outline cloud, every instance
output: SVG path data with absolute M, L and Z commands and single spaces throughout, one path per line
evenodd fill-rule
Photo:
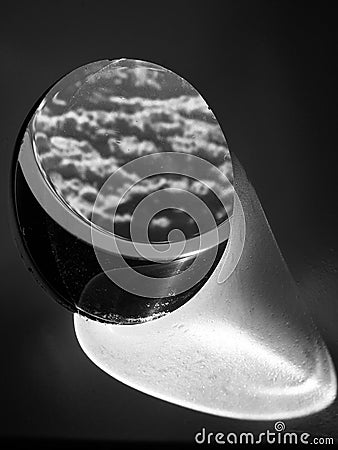
M 112 188 L 105 197 L 98 198 L 94 219 L 91 214 L 99 191 L 111 174 L 128 162 L 143 155 L 165 152 L 182 152 L 201 157 L 220 169 L 232 181 L 232 168 L 229 151 L 221 129 L 215 117 L 201 96 L 189 85 L 174 74 L 167 74 L 141 66 L 115 70 L 107 69 L 90 76 L 86 82 L 57 93 L 37 113 L 34 123 L 35 150 L 41 166 L 59 193 L 73 209 L 101 226 L 111 228 L 112 213 L 116 211 L 120 193 Z M 116 222 L 122 235 L 129 238 L 129 224 L 132 211 L 142 199 L 151 193 L 167 187 L 177 187 L 188 190 L 198 196 L 208 205 L 217 221 L 222 221 L 226 216 L 220 202 L 216 201 L 212 192 L 207 186 L 214 189 L 219 196 L 231 205 L 232 191 L 224 187 L 216 171 L 211 171 L 203 177 L 203 183 L 186 178 L 162 174 L 140 182 L 123 198 L 117 210 Z M 151 234 L 155 241 L 167 234 L 173 225 L 172 217 L 162 214 L 151 221 Z M 138 174 L 119 171 L 121 189 L 138 180 Z M 184 233 L 196 232 L 189 219 L 183 225 Z M 73 94 L 67 98 L 68 91 Z

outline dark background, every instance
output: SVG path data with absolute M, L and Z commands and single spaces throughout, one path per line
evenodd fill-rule
M 2 314 L 1 335 L 1 410 L 0 431 L 7 444 L 22 446 L 28 442 L 48 448 L 54 443 L 78 443 L 79 448 L 99 440 L 111 448 L 113 441 L 180 441 L 193 442 L 195 433 L 206 427 L 208 431 L 234 432 L 238 431 L 257 432 L 272 428 L 274 422 L 251 422 L 220 418 L 192 411 L 149 397 L 114 380 L 94 366 L 83 353 L 75 338 L 71 315 L 54 302 L 40 289 L 22 263 L 13 242 L 8 223 L 8 192 L 10 160 L 20 126 L 34 103 L 49 86 L 69 71 L 90 61 L 126 57 L 152 61 L 171 69 L 191 82 L 205 98 L 220 122 L 232 152 L 236 153 L 257 191 L 279 245 L 324 337 L 338 368 L 338 286 L 337 143 L 337 25 L 334 10 L 322 1 L 315 7 L 309 2 L 261 1 L 177 2 L 38 2 L 2 2 L 0 15 L 1 101 L 0 141 L 1 175 L 1 296 Z M 302 419 L 286 421 L 287 431 L 305 431 L 318 436 L 338 436 L 338 402 L 322 412 Z

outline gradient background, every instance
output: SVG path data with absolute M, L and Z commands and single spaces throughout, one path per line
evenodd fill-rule
M 181 408 L 147 396 L 119 383 L 95 367 L 82 352 L 75 338 L 71 315 L 54 302 L 40 289 L 22 263 L 13 242 L 8 223 L 8 192 L 10 160 L 20 126 L 34 103 L 51 84 L 74 68 L 94 60 L 125 57 L 149 60 L 169 68 L 190 81 L 207 101 L 222 126 L 231 151 L 236 153 L 256 189 L 276 238 L 292 272 L 300 287 L 338 367 L 338 300 L 337 127 L 337 27 L 334 11 L 324 1 L 317 7 L 311 7 L 308 2 L 243 1 L 147 3 L 119 2 L 29 2 L 25 5 L 4 1 L 1 6 L 0 26 L 1 88 L 0 178 L 1 224 L 1 294 L 2 310 L 1 341 L 1 411 L 0 430 L 7 448 L 31 443 L 42 448 L 52 448 L 71 443 L 80 448 L 87 444 L 112 448 L 112 441 L 178 441 L 193 442 L 195 433 L 203 427 L 214 432 L 262 432 L 273 427 L 273 422 L 249 422 L 215 417 Z M 305 418 L 285 421 L 287 431 L 303 431 L 318 436 L 338 436 L 338 401 L 323 412 Z

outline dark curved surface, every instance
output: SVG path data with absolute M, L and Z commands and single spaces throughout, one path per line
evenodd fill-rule
M 28 268 L 40 286 L 48 292 L 51 297 L 72 312 L 76 312 L 103 322 L 122 324 L 133 324 L 158 318 L 170 313 L 184 304 L 201 288 L 215 268 L 226 246 L 226 242 L 219 245 L 214 262 L 206 275 L 194 286 L 181 294 L 169 297 L 165 296 L 147 299 L 127 292 L 115 284 L 104 272 L 98 261 L 93 247 L 65 230 L 52 219 L 48 215 L 40 205 L 30 190 L 20 167 L 17 166 L 14 177 L 12 181 L 15 185 L 12 200 L 14 204 L 13 210 L 12 227 L 20 253 Z M 174 276 L 178 270 L 182 273 L 189 269 L 196 258 L 182 258 L 167 264 L 156 263 L 151 264 L 129 259 L 127 263 L 137 271 L 151 277 L 156 277 L 161 286 L 161 278 Z M 113 255 L 106 253 L 105 258 L 112 268 L 116 265 Z M 163 283 L 162 293 L 167 292 L 167 283 Z

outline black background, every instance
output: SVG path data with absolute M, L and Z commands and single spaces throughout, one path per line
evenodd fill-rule
M 232 152 L 236 153 L 257 191 L 279 245 L 338 366 L 338 294 L 337 135 L 337 27 L 334 10 L 321 1 L 316 7 L 309 2 L 242 1 L 194 2 L 43 2 L 25 2 L 2 2 L 0 7 L 1 109 L 0 133 L 1 233 L 1 403 L 0 430 L 8 445 L 24 446 L 30 437 L 33 444 L 41 443 L 46 449 L 54 443 L 78 443 L 80 449 L 91 443 L 97 449 L 99 440 L 111 448 L 113 441 L 178 441 L 193 442 L 195 433 L 205 427 L 210 431 L 264 431 L 273 427 L 273 422 L 251 422 L 220 418 L 192 411 L 149 397 L 114 380 L 94 366 L 81 351 L 74 334 L 71 314 L 52 301 L 38 286 L 23 265 L 13 242 L 8 223 L 8 192 L 10 160 L 20 126 L 34 103 L 49 86 L 69 71 L 90 61 L 126 57 L 152 61 L 171 69 L 191 82 L 205 98 L 220 122 Z M 308 417 L 286 422 L 287 429 L 338 437 L 338 402 L 322 412 Z

